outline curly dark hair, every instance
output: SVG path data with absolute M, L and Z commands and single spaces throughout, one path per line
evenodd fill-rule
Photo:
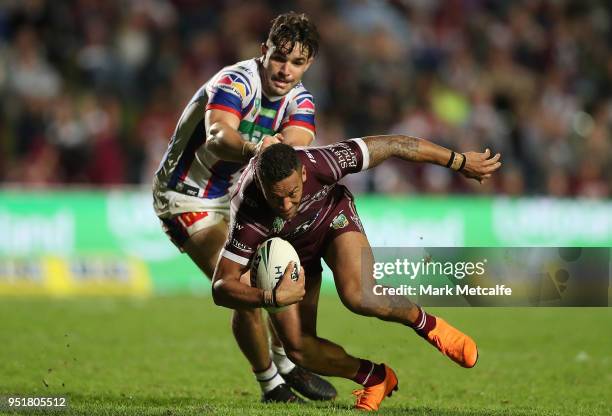
M 304 13 L 299 14 L 293 11 L 279 15 L 271 21 L 271 27 L 268 36 L 268 40 L 279 50 L 285 54 L 291 53 L 296 43 L 300 43 L 302 50 L 306 49 L 308 58 L 316 56 L 318 52 L 319 44 L 319 35 L 316 27 Z
M 289 145 L 281 143 L 276 143 L 264 149 L 258 157 L 255 163 L 255 169 L 256 175 L 262 183 L 267 186 L 272 185 L 292 175 L 293 172 L 299 170 L 301 166 L 300 161 L 294 148 Z

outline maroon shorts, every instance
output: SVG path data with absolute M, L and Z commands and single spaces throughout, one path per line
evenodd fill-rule
M 319 274 L 322 272 L 321 259 L 324 255 L 328 245 L 332 241 L 341 234 L 353 231 L 363 233 L 363 227 L 354 204 L 354 199 L 351 193 L 345 188 L 344 194 L 338 201 L 331 211 L 326 216 L 317 228 L 309 231 L 295 238 L 289 240 L 296 250 L 307 275 Z

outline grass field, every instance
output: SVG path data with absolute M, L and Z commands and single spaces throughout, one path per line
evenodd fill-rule
M 284 405 L 267 406 L 259 403 L 259 390 L 246 363 L 235 345 L 229 329 L 230 311 L 212 305 L 211 298 L 171 297 L 144 300 L 124 299 L 84 299 L 56 301 L 44 299 L 0 299 L 0 396 L 68 396 L 70 406 L 61 414 L 254 415 L 304 415 L 351 414 L 353 383 L 337 379 L 333 380 L 339 391 L 339 398 L 332 404 Z M 435 311 L 473 336 L 480 346 L 480 361 L 476 369 L 466 370 L 458 367 L 404 327 L 351 315 L 334 296 L 323 296 L 319 316 L 320 335 L 342 343 L 351 354 L 390 363 L 398 373 L 401 391 L 383 403 L 381 414 L 398 415 L 612 415 L 612 308 L 439 309 Z

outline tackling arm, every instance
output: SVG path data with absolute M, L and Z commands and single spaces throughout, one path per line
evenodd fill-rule
M 255 154 L 256 144 L 244 141 L 238 131 L 240 120 L 235 114 L 220 110 L 207 110 L 205 114 L 205 123 L 207 138 L 205 145 L 206 149 L 222 160 L 245 163 Z
M 282 130 L 283 143 L 293 146 L 309 146 L 314 139 L 314 134 L 308 130 L 304 128 L 295 126 L 288 126 Z
M 371 136 L 363 138 L 369 153 L 369 169 L 392 157 L 396 157 L 408 161 L 430 163 L 448 167 L 454 170 L 459 171 L 466 177 L 475 179 L 481 182 L 489 178 L 501 165 L 499 153 L 492 157 L 488 148 L 484 153 L 472 152 L 458 153 L 424 139 L 401 135 L 389 135 L 385 136 Z
M 235 115 L 231 113 L 219 110 L 207 110 L 205 116 L 205 123 L 207 135 L 206 149 L 220 159 L 233 162 L 238 162 L 247 163 L 259 150 L 272 144 L 280 142 L 282 135 L 278 134 L 274 136 L 264 136 L 260 142 L 256 143 L 245 141 L 237 130 L 241 120 Z

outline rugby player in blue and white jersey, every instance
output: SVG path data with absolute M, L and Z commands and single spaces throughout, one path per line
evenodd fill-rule
M 313 97 L 301 83 L 302 76 L 312 63 L 317 53 L 319 38 L 316 28 L 305 15 L 292 12 L 274 18 L 267 40 L 261 46 L 262 56 L 223 68 L 198 90 L 184 109 L 153 182 L 154 209 L 161 221 L 163 229 L 178 248 L 187 253 L 197 266 L 211 279 L 221 250 L 228 234 L 229 202 L 235 183 L 246 163 L 261 147 L 280 142 L 296 146 L 307 146 L 313 141 L 315 133 L 315 109 Z M 268 341 L 266 327 L 262 320 L 260 311 L 235 310 L 232 328 L 239 346 L 250 363 L 262 390 L 264 401 L 290 402 L 300 400 L 292 391 L 291 387 L 310 399 L 327 400 L 337 396 L 334 387 L 323 379 L 293 364 L 287 357 L 280 343 L 273 333 L 272 354 Z

